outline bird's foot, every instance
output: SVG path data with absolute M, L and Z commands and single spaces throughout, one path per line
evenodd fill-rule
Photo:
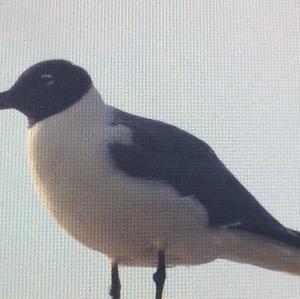
M 112 298 L 113 299 L 120 299 L 120 295 L 121 285 L 118 273 L 118 266 L 117 264 L 113 264 L 112 266 L 111 273 L 111 286 L 109 294 Z
M 166 277 L 165 259 L 165 255 L 163 250 L 159 251 L 158 261 L 158 265 L 157 270 L 153 275 L 153 279 L 156 285 L 156 299 L 161 299 L 164 285 Z

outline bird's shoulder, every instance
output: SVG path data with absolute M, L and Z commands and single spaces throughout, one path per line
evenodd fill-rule
M 215 159 L 216 155 L 212 149 L 208 144 L 189 133 L 175 126 L 160 121 L 142 117 L 125 112 L 118 109 L 114 109 L 112 125 L 122 125 L 128 127 L 132 133 L 132 138 L 135 145 L 141 147 L 145 150 L 158 153 L 179 156 L 187 158 L 196 159 L 202 158 L 205 156 Z

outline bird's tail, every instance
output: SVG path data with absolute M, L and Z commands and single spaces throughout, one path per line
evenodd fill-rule
M 255 234 L 243 231 L 235 231 L 229 230 L 223 233 L 223 243 L 222 258 L 241 263 L 245 263 L 272 270 L 285 272 L 296 275 L 300 275 L 300 246 L 291 245 L 290 242 L 282 242 Z M 287 230 L 287 233 L 292 233 L 294 240 L 293 244 L 300 243 L 300 233 L 291 230 Z

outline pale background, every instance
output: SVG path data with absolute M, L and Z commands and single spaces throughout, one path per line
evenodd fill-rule
M 209 143 L 229 168 L 271 213 L 287 226 L 300 230 L 300 68 L 299 64 L 300 34 L 300 4 L 298 0 L 273 1 L 241 0 L 214 1 L 210 0 L 178 1 L 111 1 L 47 1 L 11 1 L 0 2 L 0 91 L 8 88 L 25 68 L 43 59 L 64 58 L 79 64 L 89 71 L 96 86 L 106 102 L 127 111 L 175 124 Z M 103 255 L 88 249 L 67 235 L 49 216 L 37 199 L 28 170 L 25 151 L 26 119 L 16 111 L 0 111 L 0 299 L 30 299 L 107 298 L 110 281 L 109 264 Z M 187 268 L 179 267 L 169 270 L 163 298 L 248 299 L 265 299 L 300 298 L 300 278 L 225 261 L 219 261 L 206 265 Z M 153 269 L 123 268 L 121 272 L 123 298 L 154 298 Z

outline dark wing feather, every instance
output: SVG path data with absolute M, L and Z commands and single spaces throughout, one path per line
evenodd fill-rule
M 110 144 L 110 152 L 117 167 L 132 177 L 166 182 L 175 188 L 181 196 L 193 196 L 207 209 L 210 225 L 216 227 L 227 227 L 245 230 L 281 241 L 289 243 L 294 246 L 300 247 L 299 236 L 294 232 L 286 228 L 268 213 L 231 173 L 218 158 L 212 149 L 204 142 L 178 128 L 164 123 L 132 115 L 116 109 L 112 125 L 122 125 L 130 128 L 133 133 L 133 145 L 118 143 Z

